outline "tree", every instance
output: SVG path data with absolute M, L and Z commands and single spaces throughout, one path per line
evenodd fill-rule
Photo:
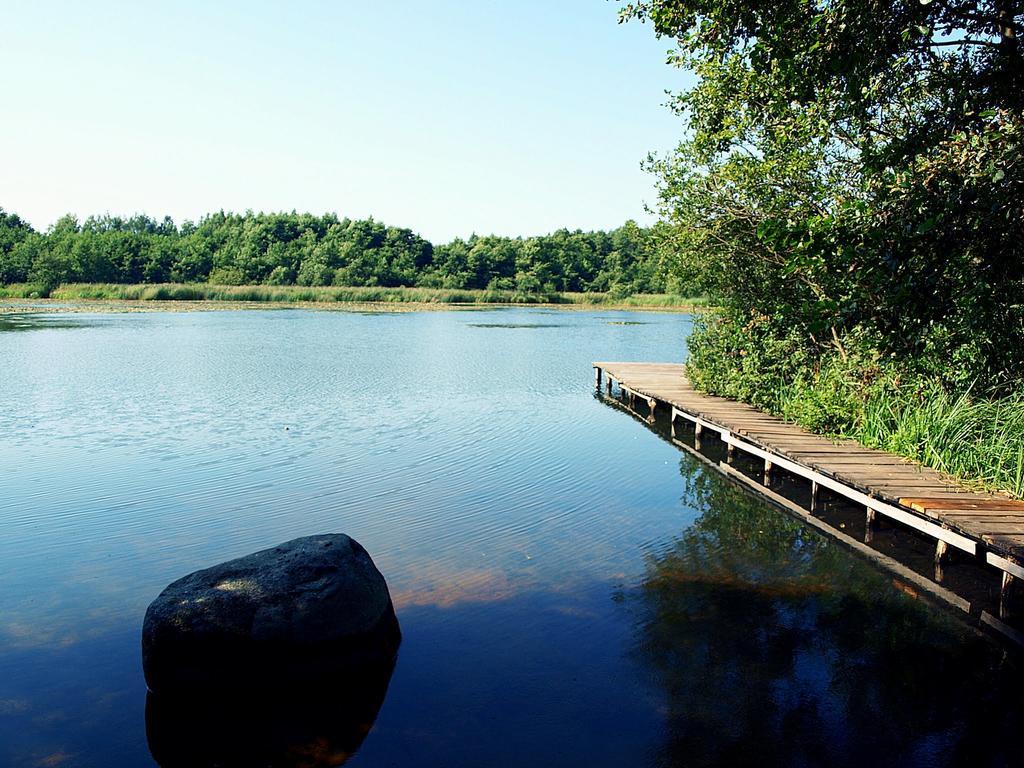
M 824 356 L 894 361 L 906 370 L 941 375 L 950 385 L 963 387 L 978 379 L 987 387 L 1008 387 L 1024 375 L 1024 307 L 1006 298 L 1024 290 L 1024 167 L 1020 160 L 1024 98 L 1024 62 L 1018 40 L 1024 18 L 1017 2 L 825 0 L 738 3 L 731 0 L 659 0 L 626 4 L 622 19 L 651 20 L 657 33 L 677 41 L 671 61 L 696 73 L 697 85 L 674 99 L 673 107 L 687 122 L 687 136 L 674 153 L 648 162 L 660 179 L 661 210 L 676 232 L 683 281 L 695 280 L 725 303 L 727 314 L 707 324 L 694 345 L 693 377 L 711 389 L 730 365 L 725 337 L 744 334 L 783 340 L 808 360 Z M 790 366 L 782 375 L 797 376 L 800 366 Z
M 31 268 L 32 249 L 27 247 L 20 247 L 24 242 L 34 236 L 35 232 L 28 223 L 15 214 L 6 212 L 0 207 L 0 284 L 25 281 Z
M 63 217 L 42 237 L 16 216 L 0 212 L 0 282 L 37 279 L 51 289 L 66 281 L 135 283 L 180 282 L 328 286 L 413 286 L 513 290 L 530 294 L 547 293 L 570 286 L 574 290 L 604 289 L 611 285 L 647 285 L 638 275 L 636 264 L 659 264 L 654 243 L 634 222 L 612 233 L 565 230 L 526 240 L 493 235 L 456 239 L 438 248 L 408 228 L 392 227 L 373 220 L 340 220 L 334 214 L 256 213 L 233 214 L 220 211 L 178 227 L 166 216 L 161 221 L 147 216 L 91 216 L 81 224 L 72 216 Z

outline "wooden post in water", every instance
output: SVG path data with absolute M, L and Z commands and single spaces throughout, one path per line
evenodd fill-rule
M 606 378 L 606 384 L 607 392 L 610 396 L 612 392 L 613 384 L 612 378 L 609 374 Z
M 650 412 L 649 417 L 649 421 L 654 424 L 655 421 L 655 413 L 657 401 L 653 398 L 648 398 L 648 404 Z
M 697 450 L 700 450 L 702 446 L 702 437 L 703 427 L 699 420 L 694 422 L 695 438 L 694 445 Z
M 873 540 L 874 529 L 876 528 L 877 516 L 876 510 L 867 505 L 866 510 L 865 532 L 864 539 L 864 543 L 871 543 Z
M 727 445 L 727 463 L 732 464 L 735 458 L 736 449 L 735 445 L 730 441 Z
M 770 485 L 773 467 L 773 464 L 771 460 L 765 457 L 764 464 L 764 469 L 763 484 L 767 486 Z
M 819 501 L 819 495 L 820 487 L 817 481 L 813 480 L 811 482 L 811 491 L 810 510 L 812 513 L 816 511 Z
M 948 550 L 949 546 L 947 542 L 941 539 L 937 541 L 934 561 L 935 563 L 935 581 L 942 582 L 944 575 L 944 571 L 943 567 L 948 557 Z
M 600 391 L 602 382 L 602 369 L 598 367 L 595 367 L 595 386 L 598 391 Z
M 1013 587 L 1015 579 L 1009 572 L 1003 571 L 1000 591 L 999 604 L 999 617 L 1004 620 L 1010 618 L 1010 612 L 1008 603 Z

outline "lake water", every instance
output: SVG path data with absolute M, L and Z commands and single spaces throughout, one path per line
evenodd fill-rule
M 896 587 L 891 577 L 729 483 L 594 393 L 591 360 L 682 360 L 691 319 L 681 314 L 518 310 L 380 314 L 284 311 L 5 316 L 0 330 L 0 764 L 18 766 L 151 766 L 161 738 L 189 745 L 193 736 L 147 715 L 139 632 L 146 606 L 169 582 L 192 571 L 303 535 L 344 531 L 365 545 L 389 583 L 404 637 L 376 722 L 349 766 L 1020 765 L 1021 683 L 1018 656 Z M 189 761 L 224 761 L 198 744 Z

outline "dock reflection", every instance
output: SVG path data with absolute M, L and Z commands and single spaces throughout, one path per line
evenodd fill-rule
M 705 511 L 695 524 L 648 557 L 646 576 L 633 596 L 636 617 L 635 652 L 663 693 L 666 735 L 658 762 L 667 765 L 864 765 L 882 754 L 906 764 L 1013 764 L 1015 752 L 1007 746 L 1018 729 L 1017 691 L 1024 680 L 1019 655 L 1010 653 L 948 614 L 896 591 L 886 574 L 850 556 L 833 542 L 709 474 L 692 457 L 683 456 L 681 466 L 692 502 Z
M 676 446 L 694 467 L 687 482 L 712 482 L 743 490 L 773 515 L 802 520 L 805 528 L 816 528 L 890 576 L 896 588 L 949 610 L 964 623 L 990 633 L 1015 650 L 1024 650 L 1024 594 L 1001 591 L 998 571 L 985 565 L 982 559 L 951 550 L 941 562 L 935 557 L 935 541 L 888 519 L 865 517 L 864 508 L 826 489 L 815 490 L 807 481 L 778 468 L 766 475 L 760 459 L 733 452 L 716 435 L 695 431 L 691 425 L 673 427 L 664 411 L 654 421 L 632 407 L 628 397 L 598 394 L 594 396 L 608 407 L 623 410 L 663 440 Z

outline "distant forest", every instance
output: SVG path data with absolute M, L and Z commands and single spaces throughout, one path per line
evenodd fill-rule
M 635 293 L 686 293 L 686 288 L 672 272 L 672 262 L 661 225 L 643 229 L 631 220 L 615 230 L 590 232 L 562 230 L 536 237 L 473 236 L 437 246 L 408 229 L 388 226 L 372 219 L 362 220 L 294 213 L 215 213 L 179 226 L 169 218 L 158 220 L 143 215 L 90 217 L 81 223 L 71 215 L 61 218 L 45 233 L 37 232 L 19 216 L 0 210 L 0 284 L 32 282 L 50 289 L 65 283 L 210 283 L 226 285 L 383 286 L 512 290 L 530 294 L 550 292 L 608 292 L 624 296 Z

